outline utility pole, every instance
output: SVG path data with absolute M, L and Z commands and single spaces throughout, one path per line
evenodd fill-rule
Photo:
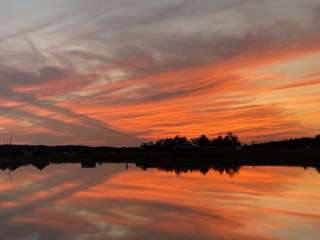
M 13 135 L 12 134 L 10 135 L 9 136 L 7 140 L 7 145 L 12 145 L 13 139 Z

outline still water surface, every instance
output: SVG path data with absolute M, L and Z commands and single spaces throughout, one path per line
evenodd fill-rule
M 93 169 L 81 169 L 79 165 L 52 165 L 41 171 L 30 166 L 17 169 L 9 176 L 7 172 L 3 172 L 0 181 L 0 239 L 47 239 L 82 239 L 161 240 L 252 239 L 259 240 L 280 239 L 315 240 L 320 239 L 320 174 L 314 169 L 271 167 L 245 167 L 232 177 L 226 174 L 221 174 L 212 170 L 205 175 L 198 172 L 179 174 L 155 170 L 144 171 L 129 164 L 129 170 L 122 164 L 106 164 Z

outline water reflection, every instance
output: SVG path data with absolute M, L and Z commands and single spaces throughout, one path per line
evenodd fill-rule
M 144 170 L 155 169 L 168 172 L 172 172 L 178 175 L 182 173 L 199 172 L 205 175 L 210 171 L 215 171 L 221 174 L 226 174 L 231 177 L 239 173 L 240 169 L 244 166 L 264 166 L 263 162 L 259 162 L 255 161 L 252 164 L 250 161 L 241 163 L 237 161 L 199 161 L 187 159 L 186 161 L 180 160 L 182 161 L 159 160 L 155 161 L 145 160 L 139 160 L 130 162 L 131 163 L 135 162 L 135 166 L 140 168 Z M 129 162 L 124 161 L 113 162 L 108 162 L 104 161 L 100 162 L 90 159 L 84 159 L 80 161 L 72 161 L 68 160 L 64 161 L 52 161 L 42 159 L 41 161 L 28 161 L 24 162 L 18 161 L 14 161 L 1 162 L 0 169 L 4 171 L 13 172 L 19 168 L 31 165 L 40 170 L 43 170 L 52 164 L 80 164 L 82 168 L 95 168 L 104 164 L 115 163 L 125 165 L 125 169 L 128 170 Z M 306 161 L 304 166 L 298 166 L 294 161 L 290 167 L 302 167 L 305 169 L 312 168 L 316 170 L 320 173 L 319 164 L 313 165 L 309 165 L 308 161 Z M 278 164 L 273 166 L 279 166 L 285 167 L 285 164 L 281 165 Z M 272 161 L 267 165 L 272 166 Z
M 13 171 L 10 182 L 8 172 L 4 172 L 0 181 L 0 209 L 1 239 L 124 239 L 132 240 L 137 239 L 203 239 L 317 239 L 320 234 L 320 175 L 313 169 L 274 167 L 244 167 L 236 174 L 232 171 L 232 178 L 225 174 L 220 175 L 227 170 L 205 171 L 205 175 L 198 171 L 177 174 L 156 169 L 143 170 L 132 164 L 99 164 L 94 168 L 81 168 L 79 164 L 69 164 L 65 165 L 50 165 L 41 172 L 30 165 Z

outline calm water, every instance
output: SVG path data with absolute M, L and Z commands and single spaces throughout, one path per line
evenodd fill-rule
M 52 165 L 41 171 L 31 167 L 19 168 L 10 175 L 6 172 L 2 172 L 0 187 L 0 239 L 106 239 L 151 240 L 226 239 L 300 239 L 320 239 L 320 174 L 313 169 L 270 167 L 242 168 L 239 173 L 232 177 L 211 171 L 205 175 L 197 172 L 177 175 L 173 173 L 156 170 L 143 171 L 130 165 L 128 170 L 122 165 L 106 164 L 93 169 L 81 169 L 79 165 Z

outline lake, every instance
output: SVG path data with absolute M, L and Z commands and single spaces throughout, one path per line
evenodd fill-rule
M 200 172 L 192 172 L 179 174 L 152 169 L 145 171 L 132 165 L 118 164 L 104 164 L 95 168 L 83 168 L 78 164 L 67 164 L 65 165 L 51 165 L 41 171 L 31 166 L 21 167 L 13 172 L 2 171 L 0 181 L 0 239 L 72 239 L 92 239 L 163 240 L 252 239 L 259 240 L 280 239 L 315 240 L 320 239 L 320 174 L 314 169 L 275 167 L 242 167 L 239 172 L 232 174 L 221 173 L 211 170 L 204 175 Z

